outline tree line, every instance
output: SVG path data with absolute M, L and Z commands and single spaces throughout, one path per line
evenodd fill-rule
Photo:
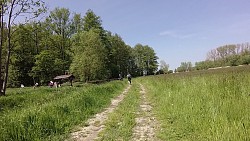
M 195 64 L 195 68 L 196 70 L 200 70 L 212 68 L 227 66 L 233 66 L 244 65 L 248 65 L 250 62 L 250 47 L 249 43 L 244 43 L 242 44 L 233 44 L 221 46 L 215 49 L 213 49 L 207 53 L 207 58 L 205 61 L 197 62 Z
M 250 64 L 250 44 L 248 43 L 244 43 L 240 44 L 232 44 L 221 46 L 211 50 L 207 53 L 207 56 L 205 61 L 196 62 L 194 66 L 193 66 L 191 62 L 181 62 L 180 66 L 173 71 L 176 72 L 184 72 L 198 70 L 205 70 L 211 68 L 223 67 L 227 66 L 231 66 L 246 65 Z
M 37 81 L 40 85 L 45 85 L 56 76 L 68 73 L 73 74 L 77 80 L 85 82 L 95 80 L 100 80 L 116 78 L 121 74 L 124 76 L 129 73 L 133 76 L 137 76 L 154 74 L 158 67 L 156 54 L 152 47 L 146 45 L 138 44 L 133 47 L 127 45 L 119 35 L 106 30 L 103 28 L 101 17 L 97 16 L 92 10 L 88 10 L 84 16 L 80 14 L 71 12 L 66 8 L 56 8 L 50 12 L 43 20 L 34 20 L 31 15 L 37 17 L 42 13 L 46 13 L 48 9 L 44 6 L 44 2 L 40 0 L 17 0 L 7 1 L 1 1 L 1 46 L 0 50 L 1 58 L 0 64 L 1 68 L 1 82 L 5 82 L 7 87 L 17 87 L 21 84 L 28 86 L 34 85 Z M 21 8 L 20 12 L 16 13 L 16 17 L 21 17 L 20 13 L 28 14 L 30 20 L 23 23 L 14 24 L 14 21 L 8 24 L 7 17 L 14 14 L 7 12 L 11 6 Z M 28 9 L 35 9 L 32 14 Z M 3 96 L 6 91 L 1 89 Z M 1 83 L 0 87 L 5 84 Z M 26 4 L 29 7 L 25 8 Z M 17 19 L 10 19 L 13 21 Z

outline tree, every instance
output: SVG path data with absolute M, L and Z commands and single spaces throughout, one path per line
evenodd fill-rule
M 4 75 L 0 74 L 1 81 L 0 82 L 0 95 L 5 95 L 6 88 L 7 84 L 9 70 L 9 66 L 11 54 L 11 49 L 13 48 L 13 44 L 11 43 L 12 39 L 12 35 L 13 31 L 12 27 L 15 23 L 16 18 L 22 14 L 23 15 L 27 14 L 26 15 L 26 21 L 33 18 L 38 16 L 45 11 L 44 2 L 41 0 L 5 0 L 0 2 L 1 6 L 0 8 L 1 18 L 1 28 L 0 26 L 2 36 L 4 23 L 6 23 L 7 31 L 7 44 L 6 42 L 7 50 L 5 62 L 3 63 L 1 58 L 0 64 L 1 68 L 1 72 L 4 72 Z M 1 36 L 0 52 L 1 56 L 0 57 L 2 58 L 3 43 L 3 39 Z M 4 69 L 2 66 L 4 64 Z
M 195 69 L 198 70 L 205 70 L 210 68 L 214 68 L 215 66 L 215 62 L 210 60 L 207 60 L 205 61 L 196 62 L 195 65 Z
M 83 30 L 82 27 L 83 29 L 83 22 L 82 24 L 81 14 L 77 14 L 75 13 L 72 20 L 71 29 L 72 34 L 78 33 L 79 32 Z
M 241 64 L 246 65 L 250 64 L 250 55 L 244 55 L 243 57 L 242 55 L 240 59 L 241 63 Z
M 53 79 L 53 77 L 62 73 L 62 66 L 64 65 L 62 60 L 58 58 L 56 53 L 49 50 L 45 50 L 40 53 L 41 54 L 36 55 L 36 60 L 35 65 L 32 69 L 32 74 L 31 74 L 34 78 L 38 78 L 39 79 L 41 84 L 46 84 L 49 80 Z
M 13 45 L 11 58 L 10 59 L 10 65 L 11 71 L 10 69 L 9 75 L 11 76 L 8 80 L 8 85 L 15 86 L 20 86 L 20 84 L 24 84 L 26 86 L 34 85 L 32 77 L 28 75 L 31 71 L 33 66 L 34 66 L 35 56 L 37 53 L 38 49 L 37 40 L 33 40 L 33 28 L 32 24 L 27 24 L 25 25 L 20 25 L 13 27 L 17 30 L 16 31 L 12 36 Z M 17 71 L 19 75 L 16 75 Z
M 153 49 L 150 47 L 146 45 L 147 46 L 140 45 L 142 44 L 138 44 L 134 47 L 133 52 L 133 54 L 135 59 L 135 63 L 138 69 L 138 71 L 140 74 L 141 75 L 145 75 L 154 74 L 154 73 L 157 69 L 158 68 L 158 64 L 157 60 L 158 58 L 155 53 Z
M 216 61 L 217 57 L 217 51 L 214 49 L 210 51 L 207 53 L 207 60 L 209 60 Z
M 70 32 L 69 33 L 70 28 L 68 27 L 70 27 L 69 18 L 70 14 L 69 9 L 63 8 L 55 8 L 54 10 L 50 12 L 49 21 L 51 21 L 51 26 L 53 31 L 58 35 L 60 35 L 64 37 L 64 38 L 68 36 L 69 36 Z
M 177 71 L 180 72 L 187 72 L 192 70 L 192 63 L 190 62 L 181 62 L 180 68 L 179 66 L 177 69 Z
M 169 65 L 163 60 L 161 60 L 160 63 L 160 71 L 161 69 L 164 74 L 168 73 Z
M 102 79 L 106 78 L 107 74 L 106 68 L 105 59 L 107 55 L 107 51 L 100 37 L 94 30 L 89 30 L 91 31 L 85 32 L 87 31 L 79 33 L 75 36 L 73 40 L 76 39 L 79 41 L 75 43 L 73 43 L 73 52 L 74 56 L 73 57 L 73 61 L 70 67 L 70 71 L 77 77 L 81 79 L 80 80 L 84 81 L 88 81 L 93 80 Z
M 104 31 L 103 27 L 102 26 L 102 22 L 99 16 L 96 15 L 93 11 L 89 9 L 86 13 L 86 14 L 83 19 L 83 30 L 86 31 L 90 31 L 91 29 L 95 29 L 100 31 Z
M 129 67 L 129 60 L 131 60 L 131 47 L 127 46 L 120 36 L 118 34 L 112 35 L 111 33 L 107 35 L 108 39 L 111 44 L 110 61 L 109 63 L 111 64 L 110 67 L 111 65 L 110 71 L 111 69 L 111 77 L 113 78 L 117 78 L 119 74 L 120 74 L 124 75 L 128 73 Z
M 144 54 L 146 62 L 146 66 L 147 74 L 150 75 L 154 74 L 157 70 L 158 68 L 158 63 L 157 61 L 158 57 L 157 57 L 155 52 L 154 52 L 153 48 L 152 48 L 147 45 L 143 47 L 146 49 L 144 49 L 145 53 Z
M 62 66 L 64 71 L 68 69 L 69 67 L 69 62 L 67 62 L 69 59 L 68 51 L 70 47 L 70 39 L 69 39 L 73 33 L 71 28 L 72 26 L 70 18 L 70 13 L 69 9 L 63 8 L 55 8 L 54 10 L 50 12 L 50 16 L 47 18 L 47 22 L 49 22 L 50 26 L 51 31 L 52 29 L 53 36 L 51 36 L 51 38 L 53 41 L 53 46 L 57 47 L 59 49 L 60 55 L 60 59 L 63 60 L 66 65 L 64 66 Z
M 228 63 L 228 65 L 233 66 L 238 66 L 240 63 L 240 56 L 238 55 L 231 55 L 227 57 Z
M 246 43 L 242 44 L 232 44 L 221 46 L 208 52 L 207 55 L 207 59 L 206 61 L 196 62 L 195 67 L 195 68 L 199 70 L 202 69 L 206 69 L 210 68 L 226 66 L 230 65 L 231 66 L 235 66 L 244 64 L 248 64 L 249 60 L 248 61 L 248 57 L 250 54 L 250 47 L 249 43 Z
M 138 74 L 142 76 L 143 74 L 143 72 L 146 68 L 146 60 L 144 60 L 144 56 L 143 51 L 144 53 L 143 48 L 144 48 L 143 45 L 139 44 L 137 44 L 133 49 L 133 56 L 135 60 L 135 63 L 138 69 L 137 71 L 140 73 Z
M 83 31 L 87 31 L 87 32 L 91 30 L 93 32 L 97 33 L 99 36 L 104 46 L 107 51 L 106 58 L 104 58 L 104 62 L 106 67 L 107 75 L 108 78 L 112 77 L 112 64 L 111 45 L 110 41 L 108 39 L 107 34 L 108 34 L 106 30 L 102 27 L 102 22 L 100 17 L 96 15 L 93 11 L 89 9 L 86 13 L 84 17 L 83 18 Z

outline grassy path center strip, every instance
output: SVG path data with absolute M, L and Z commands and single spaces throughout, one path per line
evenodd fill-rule
M 116 98 L 112 100 L 111 105 L 104 111 L 95 115 L 94 118 L 89 119 L 86 124 L 87 126 L 80 129 L 80 131 L 75 132 L 70 135 L 72 135 L 71 140 L 75 140 L 88 141 L 92 140 L 97 139 L 99 133 L 104 129 L 104 125 L 103 125 L 107 118 L 108 114 L 113 112 L 118 105 L 124 98 L 131 86 L 130 84 L 122 93 L 122 94 L 117 97 Z
M 133 133 L 133 129 L 136 123 L 135 121 L 136 115 L 137 110 L 138 112 L 140 101 L 140 95 L 139 90 L 140 92 L 140 87 L 138 83 L 133 83 L 133 84 L 130 90 L 124 99 L 119 105 L 115 111 L 109 115 L 107 122 L 105 124 L 105 128 L 102 133 L 98 136 L 100 136 L 99 141 L 117 141 L 115 140 L 129 141 L 132 139 Z
M 156 131 L 158 127 L 156 126 L 158 125 L 156 119 L 153 115 L 151 111 L 152 109 L 152 107 L 146 98 L 146 92 L 144 87 L 141 83 L 140 86 L 140 90 L 141 88 L 140 95 L 140 109 L 137 114 L 138 115 L 136 119 L 136 125 L 134 128 L 133 136 L 132 141 L 141 141 L 150 140 L 155 141 L 160 140 L 155 137 L 155 129 Z

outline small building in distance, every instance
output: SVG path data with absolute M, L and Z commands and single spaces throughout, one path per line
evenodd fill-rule
M 61 83 L 60 84 L 64 82 L 69 81 L 71 86 L 72 86 L 72 82 L 75 77 L 75 76 L 71 74 L 69 75 L 64 75 L 56 76 L 54 79 L 54 81 Z

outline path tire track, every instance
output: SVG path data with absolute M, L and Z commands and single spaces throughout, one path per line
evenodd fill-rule
M 80 129 L 81 130 L 73 133 L 71 133 L 71 138 L 68 140 L 73 141 L 92 141 L 98 139 L 98 135 L 105 127 L 105 125 L 104 124 L 107 119 L 109 114 L 113 112 L 119 104 L 124 98 L 125 96 L 128 92 L 131 87 L 131 85 L 130 85 L 122 92 L 123 93 L 111 101 L 111 105 L 102 112 L 97 114 L 92 118 L 87 121 L 86 124 L 87 126 Z
M 140 109 L 137 114 L 138 115 L 136 119 L 136 125 L 134 128 L 133 136 L 132 141 L 161 141 L 155 136 L 155 132 L 159 127 L 159 125 L 152 113 L 152 111 L 151 113 L 152 107 L 146 98 L 146 92 L 144 87 L 141 83 L 140 86 L 141 90 L 140 92 L 141 96 L 140 100 L 141 99 Z

